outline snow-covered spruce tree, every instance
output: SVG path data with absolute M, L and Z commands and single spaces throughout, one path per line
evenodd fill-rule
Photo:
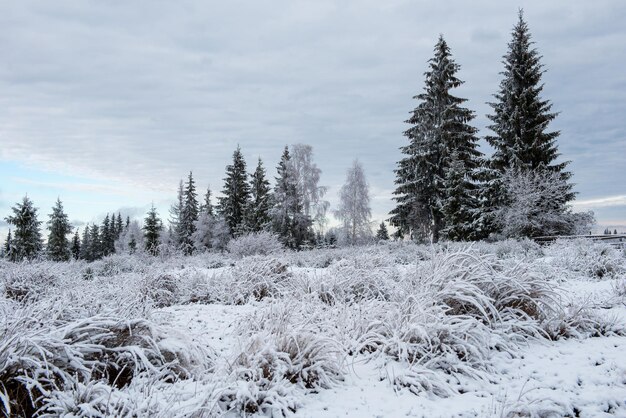
M 194 249 L 194 243 L 192 237 L 196 229 L 195 223 L 198 219 L 199 210 L 198 207 L 197 195 L 193 178 L 191 171 L 185 186 L 183 196 L 183 204 L 181 208 L 178 224 L 178 230 L 180 247 L 184 254 L 189 255 L 193 253 Z
M 303 144 L 293 144 L 291 154 L 291 162 L 295 174 L 297 191 L 302 201 L 302 211 L 305 216 L 311 218 L 317 226 L 318 231 L 322 231 L 326 223 L 326 214 L 329 206 L 329 202 L 323 199 L 327 191 L 327 187 L 323 186 L 319 186 L 319 180 L 321 175 L 321 171 L 313 161 L 313 149 L 311 145 Z
M 414 97 L 420 101 L 407 122 L 412 126 L 404 133 L 410 143 L 400 149 L 406 155 L 399 163 L 395 171 L 397 188 L 394 192 L 397 207 L 391 211 L 390 223 L 397 228 L 398 236 L 408 235 L 414 239 L 430 238 L 434 242 L 438 241 L 442 229 L 446 226 L 441 209 L 445 198 L 445 178 L 451 163 L 451 154 L 456 151 L 459 159 L 463 162 L 469 178 L 474 178 L 481 164 L 481 154 L 477 147 L 476 129 L 468 124 L 475 118 L 473 112 L 461 105 L 467 100 L 453 96 L 449 91 L 464 83 L 455 76 L 461 67 L 451 58 L 450 50 L 444 39 L 440 37 L 435 47 L 435 55 L 429 62 L 429 70 L 425 73 L 426 79 L 424 92 Z
M 122 219 L 121 214 L 122 213 L 118 212 L 115 222 L 115 240 L 119 239 L 120 236 L 123 231 L 124 227 Z
M 219 200 L 218 212 L 225 220 L 233 236 L 240 235 L 245 232 L 245 226 L 244 222 L 246 209 L 250 198 L 250 187 L 247 178 L 246 164 L 239 146 L 233 153 L 233 162 L 226 167 L 226 176 L 224 179 L 223 196 Z
M 385 241 L 390 239 L 387 228 L 384 222 L 383 223 L 382 221 L 376 234 L 376 240 L 379 241 Z
M 70 249 L 73 259 L 77 260 L 80 258 L 81 250 L 81 242 L 78 228 L 77 228 L 73 237 L 72 240 Z
M 477 198 L 475 185 L 471 183 L 464 162 L 458 158 L 458 154 L 454 152 L 444 180 L 445 193 L 441 211 L 443 216 L 445 226 L 441 231 L 443 238 L 454 241 L 467 241 L 480 238 L 481 229 L 478 225 L 479 211 L 479 202 Z
M 12 239 L 11 230 L 9 229 L 3 248 L 3 257 L 8 258 L 10 258 L 12 245 Z
M 490 162 L 491 174 L 484 198 L 484 211 L 487 217 L 485 224 L 493 228 L 494 208 L 500 208 L 507 203 L 508 196 L 502 184 L 502 177 L 507 170 L 546 170 L 559 173 L 569 189 L 563 204 L 573 200 L 575 195 L 572 191 L 572 185 L 567 182 L 572 174 L 564 170 L 569 162 L 556 163 L 559 154 L 556 141 L 560 133 L 556 131 L 549 131 L 548 124 L 556 118 L 557 113 L 552 112 L 552 103 L 541 98 L 543 87 L 541 80 L 544 70 L 539 53 L 533 46 L 529 29 L 520 10 L 518 21 L 512 32 L 512 39 L 508 45 L 508 50 L 503 59 L 504 69 L 498 92 L 494 96 L 496 101 L 489 103 L 494 113 L 487 116 L 493 123 L 488 127 L 494 134 L 486 137 L 487 141 L 495 150 Z
M 183 180 L 180 180 L 175 203 L 170 207 L 169 212 L 169 225 L 172 231 L 172 238 L 176 244 L 177 247 L 180 248 L 181 243 L 180 222 L 181 212 L 184 205 L 184 185 Z
M 81 243 L 80 253 L 79 258 L 83 260 L 89 261 L 93 259 L 92 258 L 90 253 L 91 249 L 90 234 L 90 228 L 87 223 L 84 227 Z
M 144 221 L 143 232 L 144 230 L 144 247 L 146 252 L 154 256 L 158 255 L 160 240 L 160 235 L 163 228 L 161 219 L 159 218 L 154 205 L 152 205 Z
M 107 256 L 115 252 L 114 241 L 115 243 L 115 226 L 111 218 L 107 212 L 100 229 L 101 233 L 102 256 Z
M 28 196 L 25 196 L 22 201 L 18 203 L 12 208 L 13 214 L 5 218 L 6 222 L 14 226 L 13 236 L 11 242 L 11 249 L 9 259 L 12 261 L 20 261 L 37 257 L 43 248 L 43 244 L 41 234 L 39 229 L 42 222 L 37 219 L 37 210 Z
M 347 172 L 346 181 L 342 187 L 339 194 L 340 199 L 338 208 L 335 212 L 335 215 L 343 224 L 342 232 L 344 237 L 344 242 L 350 245 L 355 245 L 371 239 L 372 232 L 370 226 L 371 213 L 369 191 L 369 186 L 366 180 L 364 171 L 361 164 L 356 159 L 350 168 Z
M 102 240 L 99 225 L 94 224 L 90 227 L 89 234 L 89 242 L 90 246 L 89 253 L 90 258 L 87 259 L 87 261 L 92 261 L 100 259 L 103 255 L 103 251 Z
M 213 210 L 213 205 L 211 201 L 212 191 L 211 193 L 210 186 L 207 189 L 202 202 L 199 207 L 199 212 L 201 213 L 205 213 L 212 216 L 214 215 Z
M 277 168 L 277 174 L 273 197 L 274 197 L 274 205 L 271 211 L 272 225 L 273 231 L 278 235 L 285 246 L 294 249 L 299 249 L 305 244 L 309 243 L 313 235 L 311 229 L 312 222 L 310 217 L 306 216 L 303 212 L 303 205 L 298 194 L 297 181 L 288 147 L 286 145 Z
M 246 211 L 246 217 L 245 221 L 247 230 L 251 232 L 258 232 L 267 228 L 271 220 L 270 216 L 271 204 L 271 193 L 270 184 L 266 177 L 266 172 L 261 159 L 259 157 L 257 167 L 250 177 L 250 199 Z
M 143 251 L 145 247 L 144 242 L 144 235 L 141 227 L 138 221 L 134 220 L 133 221 L 129 221 L 128 226 L 125 227 L 120 237 L 115 243 L 117 254 L 133 254 L 137 252 Z
M 48 259 L 59 262 L 68 261 L 71 257 L 70 244 L 67 236 L 71 233 L 71 226 L 67 214 L 64 212 L 62 203 L 58 197 L 50 215 L 49 216 L 49 220 L 47 224 L 49 231 L 48 239 L 46 249 Z

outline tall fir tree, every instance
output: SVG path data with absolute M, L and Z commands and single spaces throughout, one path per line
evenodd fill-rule
M 286 145 L 277 169 L 276 185 L 275 183 L 273 198 L 274 204 L 271 211 L 272 225 L 273 230 L 287 247 L 295 249 L 299 249 L 305 244 L 311 241 L 313 236 L 311 218 L 307 216 L 303 213 L 303 205 L 297 189 L 297 180 L 290 160 L 291 158 L 288 147 Z
M 479 203 L 477 197 L 475 188 L 468 178 L 467 171 L 463 161 L 457 157 L 459 155 L 453 152 L 452 161 L 445 177 L 445 195 L 441 209 L 444 220 L 445 227 L 441 231 L 444 238 L 454 241 L 468 241 L 478 238 L 482 232 L 478 223 L 478 207 Z
M 115 223 L 115 238 L 116 240 L 120 238 L 121 233 L 122 233 L 124 228 L 122 219 L 121 214 L 122 213 L 118 212 Z
M 94 223 L 91 226 L 89 233 L 89 245 L 90 243 L 89 256 L 88 261 L 93 261 L 102 258 L 103 254 L 102 247 L 102 243 L 100 229 L 98 225 Z
M 90 261 L 94 258 L 91 255 L 91 247 L 92 249 L 90 238 L 90 228 L 87 223 L 84 227 L 83 234 L 81 242 L 80 255 L 80 259 Z
M 196 230 L 196 223 L 199 213 L 197 196 L 195 184 L 192 172 L 190 172 L 183 193 L 183 204 L 181 208 L 178 224 L 179 244 L 183 252 L 188 255 L 192 254 L 194 250 L 194 242 L 192 238 L 193 235 Z
M 541 97 L 544 85 L 541 80 L 545 70 L 540 61 L 542 57 L 534 47 L 528 26 L 520 9 L 517 23 L 513 29 L 507 52 L 503 58 L 504 69 L 498 92 L 494 95 L 495 101 L 489 104 L 494 112 L 488 116 L 492 123 L 488 128 L 494 133 L 486 137 L 487 142 L 495 149 L 489 163 L 489 169 L 486 173 L 487 186 L 483 198 L 483 211 L 485 215 L 485 223 L 491 232 L 495 232 L 494 215 L 497 208 L 507 205 L 507 194 L 502 183 L 502 177 L 507 170 L 519 170 L 528 171 L 545 170 L 559 173 L 564 181 L 571 179 L 571 173 L 565 171 L 568 162 L 556 162 L 559 155 L 556 141 L 561 132 L 549 130 L 549 125 L 558 115 L 552 111 L 552 104 Z M 575 195 L 570 189 L 565 204 L 574 199 Z
M 159 249 L 160 235 L 163 228 L 162 223 L 155 209 L 154 205 L 152 205 L 145 219 L 143 228 L 144 232 L 144 240 L 145 250 L 150 254 L 155 256 L 158 255 Z
M 202 203 L 199 208 L 199 213 L 204 213 L 210 216 L 214 215 L 212 200 L 211 202 L 212 193 L 209 186 L 207 189 L 203 199 Z
M 71 226 L 67 214 L 65 214 L 62 203 L 58 198 L 52 210 L 52 212 L 49 216 L 48 226 L 49 232 L 46 251 L 49 259 L 53 261 L 67 261 L 71 258 L 70 245 L 67 235 L 71 233 Z
M 454 151 L 464 164 L 468 177 L 475 179 L 482 162 L 482 155 L 478 149 L 478 141 L 475 128 L 469 125 L 475 116 L 472 111 L 462 106 L 466 100 L 452 95 L 450 91 L 464 83 L 455 75 L 461 67 L 452 58 L 449 47 L 441 35 L 435 47 L 435 55 L 429 62 L 429 69 L 425 74 L 426 79 L 424 92 L 414 97 L 420 101 L 407 122 L 412 126 L 404 133 L 409 141 L 408 145 L 400 148 L 405 156 L 399 163 L 395 171 L 397 188 L 394 192 L 397 207 L 391 211 L 390 223 L 396 227 L 399 236 L 408 235 L 414 239 L 430 238 L 434 242 L 438 241 L 442 229 L 446 227 L 442 209 L 446 186 L 445 181 L 452 160 L 451 156 Z
M 71 252 L 73 259 L 77 260 L 80 258 L 81 250 L 81 244 L 79 232 L 78 228 L 77 228 L 71 242 Z
M 255 171 L 251 174 L 250 185 L 250 198 L 248 206 L 246 210 L 246 223 L 248 231 L 257 232 L 266 229 L 271 221 L 270 215 L 271 207 L 271 193 L 270 184 L 266 177 L 266 172 L 260 157 Z
M 114 241 L 115 243 L 115 227 L 111 217 L 107 212 L 100 229 L 101 233 L 102 255 L 107 256 L 115 252 Z
M 10 258 L 11 254 L 12 242 L 12 237 L 11 230 L 9 229 L 6 240 L 5 241 L 3 249 L 3 254 L 5 258 Z
M 184 206 L 184 185 L 183 180 L 180 180 L 177 192 L 176 202 L 170 207 L 169 214 L 169 224 L 172 230 L 172 237 L 177 246 L 181 246 L 181 237 L 180 224 L 181 212 Z
M 16 204 L 12 209 L 13 215 L 6 217 L 5 220 L 10 224 L 14 226 L 13 236 L 11 242 L 11 250 L 9 259 L 12 261 L 20 261 L 37 257 L 43 248 L 43 243 L 40 231 L 40 226 L 42 222 L 37 219 L 37 210 L 28 196 L 25 196 L 21 202 Z
M 224 179 L 223 196 L 219 200 L 218 212 L 225 220 L 233 236 L 240 235 L 245 232 L 245 226 L 244 222 L 246 209 L 250 198 L 250 187 L 247 178 L 246 164 L 240 149 L 239 145 L 233 154 L 233 160 L 232 164 L 226 167 L 226 176 Z

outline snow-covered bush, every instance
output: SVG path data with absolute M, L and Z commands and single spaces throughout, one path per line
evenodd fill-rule
M 246 413 L 258 413 L 274 416 L 286 415 L 296 410 L 300 405 L 296 391 L 313 391 L 320 388 L 330 388 L 343 378 L 343 362 L 341 352 L 333 341 L 305 329 L 300 329 L 288 332 L 276 334 L 262 333 L 253 336 L 248 344 L 236 357 L 231 366 L 231 370 L 234 381 L 222 394 L 220 401 L 224 410 L 234 410 Z
M 261 232 L 247 234 L 230 241 L 227 246 L 227 250 L 233 257 L 240 258 L 256 255 L 272 255 L 284 251 L 284 247 L 275 234 L 263 231 Z
M 229 284 L 230 288 L 230 300 L 224 301 L 237 304 L 244 304 L 250 301 L 259 301 L 265 298 L 272 297 L 277 297 L 282 294 L 285 283 L 291 275 L 287 266 L 276 259 L 267 257 L 257 256 L 251 256 L 243 259 L 237 262 L 234 267 L 225 273 L 222 277 L 225 282 Z
M 141 296 L 145 299 L 152 303 L 155 307 L 160 308 L 173 305 L 179 301 L 179 293 L 180 293 L 178 280 L 171 274 L 158 274 L 155 276 L 147 275 L 141 280 L 139 290 Z
M 0 330 L 0 373 L 2 406 L 6 415 L 32 415 L 36 409 L 45 404 L 52 391 L 64 391 L 66 387 L 79 383 L 102 382 L 112 387 L 122 388 L 130 384 L 135 377 L 146 374 L 158 375 L 161 380 L 168 381 L 189 378 L 199 371 L 208 369 L 210 356 L 206 349 L 190 343 L 183 337 L 141 318 L 130 320 L 116 317 L 114 313 L 83 318 L 67 322 L 60 320 L 55 311 L 55 306 L 47 303 L 30 304 L 12 312 L 4 312 Z
M 597 279 L 610 278 L 626 272 L 626 257 L 618 250 L 609 244 L 589 241 L 584 239 L 565 241 L 567 240 L 560 240 L 551 245 L 545 250 L 547 255 L 552 257 L 552 265 L 559 268 L 567 274 L 581 275 L 587 277 Z
M 6 264 L 0 273 L 2 274 L 1 283 L 5 297 L 19 301 L 24 301 L 30 299 L 37 299 L 43 296 L 53 288 L 58 285 L 59 277 L 57 265 L 53 263 L 38 263 Z

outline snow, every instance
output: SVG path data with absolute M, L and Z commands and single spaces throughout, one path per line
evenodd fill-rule
M 3 275 L 0 302 L 0 339 L 0 377 L 8 380 L 29 340 L 49 350 L 48 359 L 37 359 L 37 351 L 30 351 L 28 367 L 46 367 L 48 363 L 71 384 L 48 390 L 45 406 L 52 415 L 111 416 L 123 411 L 136 416 L 216 416 L 264 415 L 306 417 L 564 417 L 626 417 L 626 291 L 626 260 L 624 254 L 586 243 L 561 243 L 545 250 L 525 242 L 429 248 L 391 243 L 378 246 L 245 257 L 213 254 L 174 258 L 111 257 L 96 263 L 0 264 Z M 74 380 L 71 367 L 65 376 L 63 359 L 55 361 L 56 353 L 71 352 L 74 370 L 81 369 L 81 355 L 94 348 L 86 334 L 74 345 L 58 330 L 97 330 L 105 317 L 111 333 L 121 332 L 116 320 L 137 323 L 137 339 L 125 339 L 122 347 L 107 347 L 101 336 L 96 350 L 111 353 L 121 349 L 152 363 L 125 387 L 112 387 L 105 381 Z M 536 319 L 511 316 L 500 299 L 528 297 L 544 301 L 526 310 L 532 315 L 547 315 L 550 326 Z M 607 273 L 597 276 L 572 254 L 581 250 Z M 154 361 L 158 349 L 169 363 Z M 22 294 L 37 295 L 30 299 L 13 299 Z M 161 380 L 173 373 L 178 377 L 172 381 Z M 25 338 L 13 332 L 21 326 Z M 0 401 L 8 396 L 0 389 Z

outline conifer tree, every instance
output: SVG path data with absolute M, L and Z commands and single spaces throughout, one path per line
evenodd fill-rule
M 266 172 L 261 159 L 259 158 L 255 172 L 251 174 L 250 185 L 251 196 L 246 213 L 246 222 L 248 231 L 257 232 L 263 230 L 268 226 L 271 220 L 270 216 L 271 204 L 271 193 L 270 184 L 266 177 Z
M 446 174 L 445 183 L 445 195 L 442 205 L 442 212 L 445 227 L 441 232 L 446 239 L 456 241 L 468 241 L 476 238 L 480 232 L 477 222 L 478 216 L 478 200 L 473 186 L 468 179 L 467 171 L 463 161 L 458 158 L 458 154 L 453 153 L 451 165 Z
M 212 193 L 209 186 L 204 196 L 203 201 L 199 208 L 199 213 L 204 213 L 210 216 L 214 216 L 213 210 L 213 206 L 211 200 Z
M 12 261 L 21 261 L 27 259 L 33 259 L 41 252 L 43 245 L 40 230 L 40 226 L 42 222 L 37 219 L 37 210 L 28 196 L 25 196 L 21 202 L 16 204 L 12 209 L 13 215 L 6 217 L 5 220 L 10 224 L 14 225 L 14 233 L 11 242 L 11 250 L 9 259 Z
M 145 250 L 150 254 L 155 256 L 158 255 L 159 246 L 160 238 L 160 234 L 163 228 L 162 223 L 155 208 L 153 204 L 145 219 L 143 228 L 144 232 L 144 240 Z
M 94 223 L 91 227 L 89 233 L 89 245 L 90 243 L 89 256 L 88 261 L 92 261 L 100 259 L 103 256 L 102 245 L 100 230 L 99 226 Z
M 47 247 L 47 254 L 49 259 L 53 261 L 67 261 L 71 258 L 70 245 L 67 235 L 71 233 L 71 227 L 68 216 L 64 212 L 62 203 L 59 198 L 57 200 L 51 214 L 49 215 L 48 228 L 50 232 L 48 236 Z
M 94 258 L 91 255 L 91 249 L 92 247 L 90 239 L 90 228 L 87 223 L 84 228 L 81 242 L 80 255 L 80 259 L 90 261 Z
M 12 239 L 11 230 L 9 229 L 6 240 L 4 244 L 3 250 L 3 254 L 5 258 L 10 258 L 11 254 L 12 243 Z
M 288 147 L 286 145 L 277 169 L 278 174 L 274 190 L 274 205 L 271 211 L 272 225 L 273 230 L 281 239 L 286 246 L 290 248 L 299 249 L 306 243 L 312 240 L 313 234 L 311 230 L 312 222 L 311 218 L 307 216 L 303 213 L 303 205 L 297 189 L 296 177 L 294 172 Z
M 494 95 L 495 101 L 489 104 L 494 112 L 487 117 L 493 122 L 488 128 L 494 133 L 485 139 L 495 150 L 490 162 L 488 182 L 484 197 L 484 211 L 487 215 L 485 223 L 493 230 L 493 213 L 495 208 L 507 205 L 507 194 L 503 187 L 501 179 L 507 170 L 529 171 L 544 170 L 559 173 L 564 181 L 570 180 L 571 173 L 564 171 L 569 162 L 556 163 L 559 154 L 556 141 L 560 133 L 556 131 L 550 131 L 548 125 L 558 116 L 552 109 L 552 104 L 541 97 L 543 86 L 541 79 L 545 71 L 540 61 L 542 57 L 534 47 L 529 29 L 520 10 L 517 24 L 513 28 L 512 39 L 508 45 L 508 50 L 503 59 L 504 69 L 498 92 Z M 564 205 L 576 196 L 570 189 Z
M 169 214 L 169 224 L 172 229 L 172 236 L 176 244 L 180 247 L 181 243 L 180 220 L 181 216 L 181 212 L 184 206 L 184 185 L 183 180 L 180 180 L 177 193 L 177 197 L 175 203 L 170 207 Z
M 382 221 L 376 234 L 376 238 L 378 241 L 385 240 L 389 240 L 389 236 L 387 228 L 384 222 L 383 223 Z
M 197 196 L 194 179 L 193 178 L 192 172 L 190 172 L 185 187 L 183 195 L 183 204 L 180 211 L 180 215 L 178 223 L 178 230 L 180 247 L 185 254 L 189 255 L 193 253 L 194 249 L 194 243 L 192 237 L 196 229 L 196 223 L 199 214 Z
M 247 178 L 246 164 L 240 149 L 239 145 L 233 154 L 233 164 L 226 166 L 226 176 L 224 179 L 223 196 L 219 200 L 219 205 L 218 212 L 225 220 L 233 236 L 241 235 L 245 231 L 245 227 L 244 223 L 245 213 L 250 197 L 250 187 Z
M 429 62 L 429 69 L 426 73 L 425 91 L 414 97 L 420 101 L 407 122 L 412 126 L 404 134 L 410 142 L 400 150 L 406 155 L 398 164 L 396 171 L 396 181 L 397 187 L 394 193 L 397 206 L 392 211 L 390 221 L 397 229 L 399 236 L 407 234 L 414 239 L 430 238 L 434 242 L 438 241 L 440 233 L 445 226 L 442 207 L 445 196 L 445 179 L 452 160 L 451 155 L 455 151 L 471 177 L 475 177 L 481 164 L 481 155 L 477 147 L 476 129 L 468 124 L 474 117 L 473 112 L 461 106 L 466 100 L 452 95 L 450 91 L 464 83 L 455 76 L 461 67 L 451 58 L 450 50 L 444 39 L 440 37 L 435 47 L 435 55 Z
M 122 232 L 124 228 L 122 219 L 121 214 L 122 213 L 118 212 L 115 224 L 115 240 L 119 239 Z
M 71 245 L 71 251 L 72 257 L 76 260 L 80 258 L 81 250 L 81 244 L 78 227 L 77 228 L 73 237 Z
M 130 240 L 128 245 L 129 249 L 129 254 L 131 254 L 131 255 L 135 253 L 137 248 L 137 243 L 134 234 L 131 234 Z
M 114 241 L 115 243 L 115 234 L 114 225 L 108 213 L 107 213 L 103 221 L 100 231 L 101 231 L 102 255 L 105 256 L 109 255 L 115 252 Z

